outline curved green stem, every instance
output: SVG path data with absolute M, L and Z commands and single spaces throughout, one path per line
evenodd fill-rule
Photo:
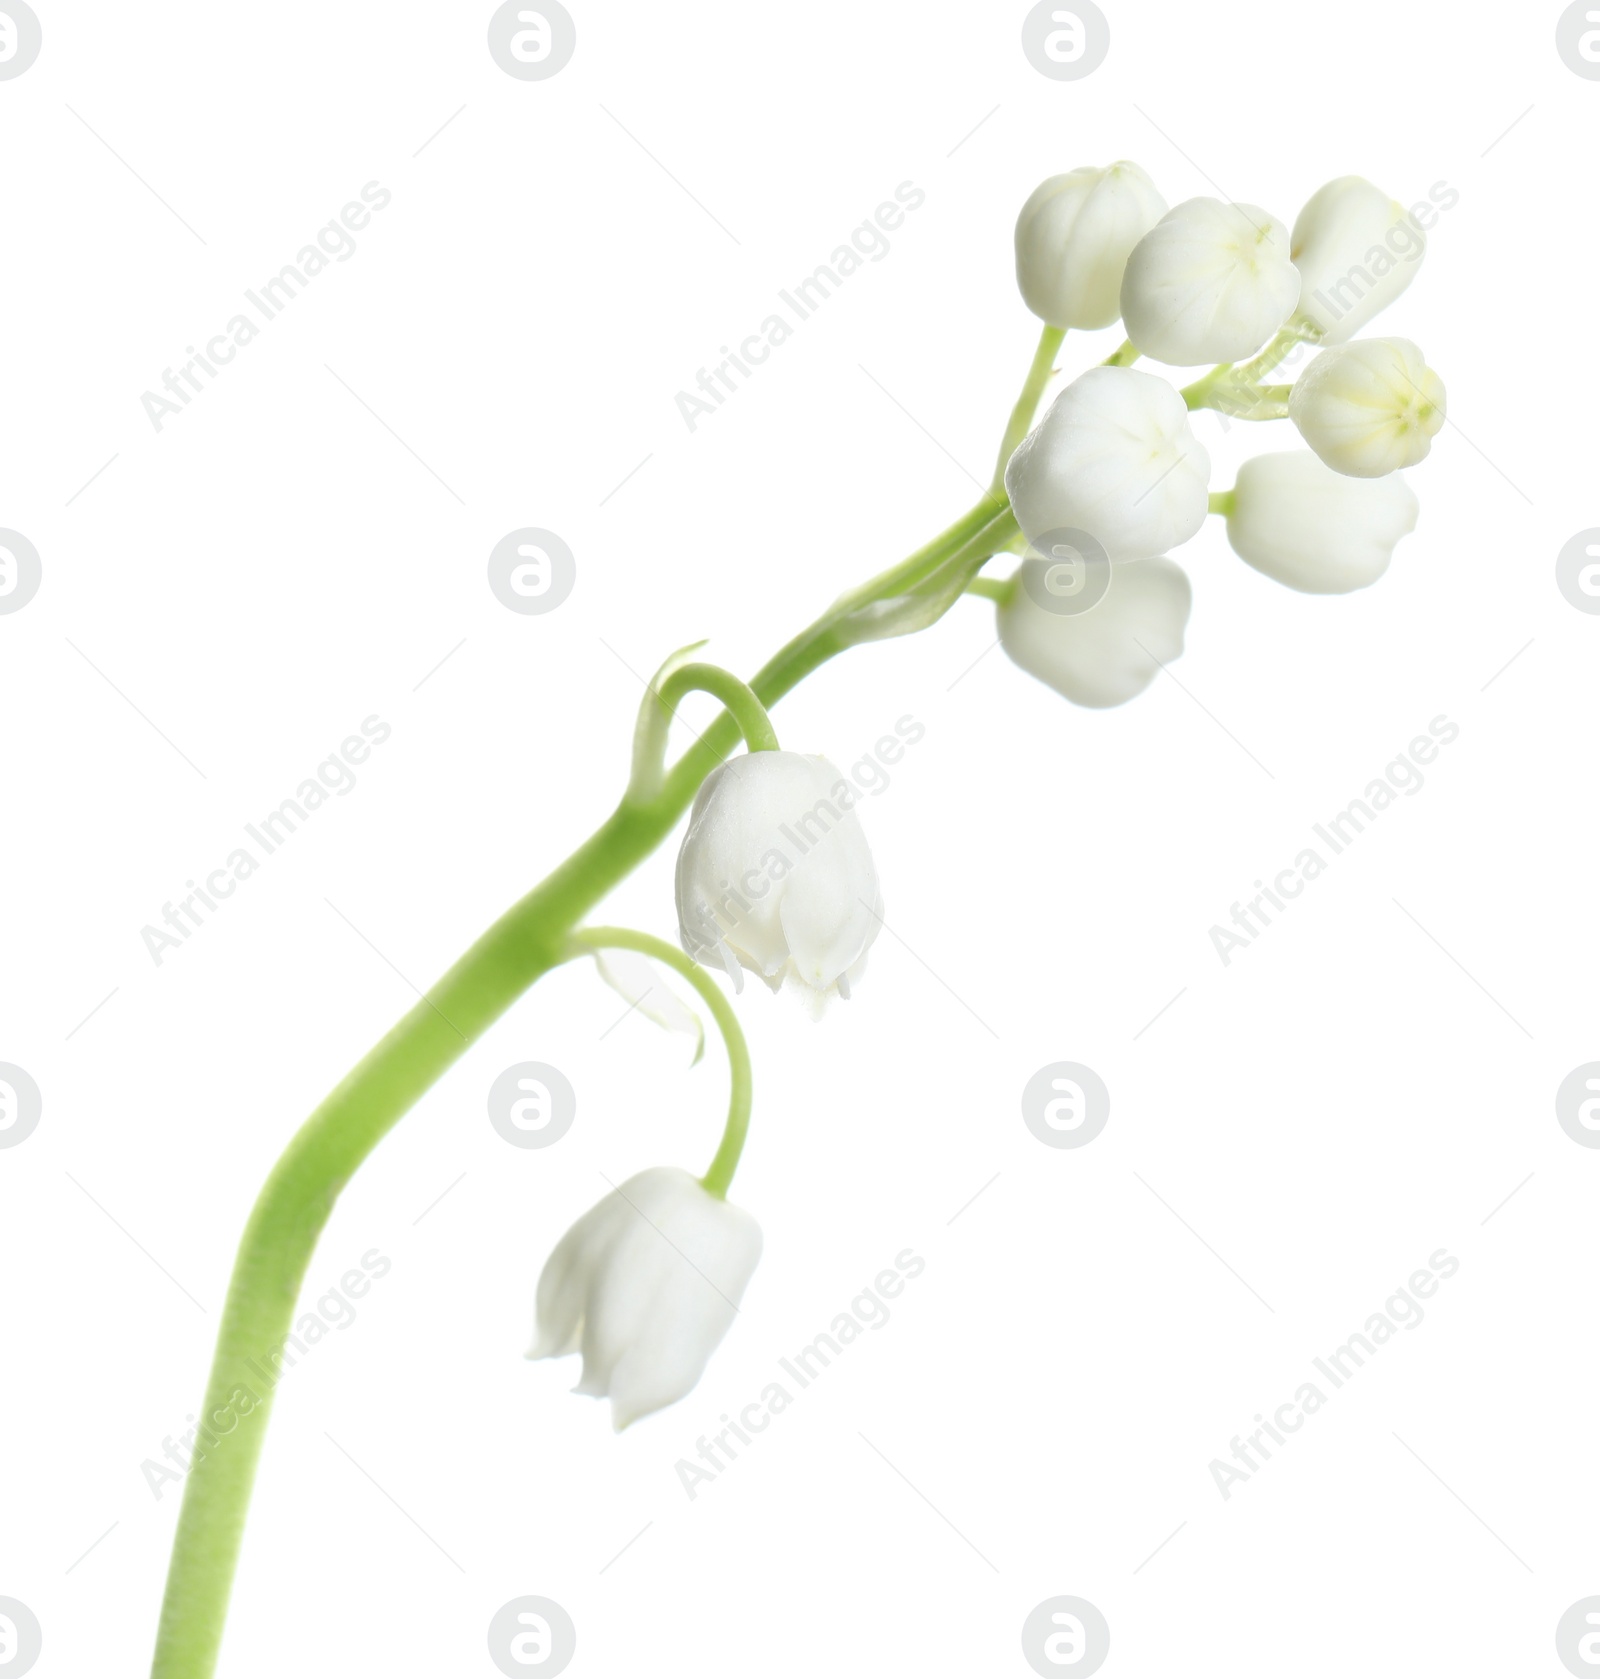
M 260 1375 L 282 1363 L 298 1295 L 318 1237 L 347 1181 L 405 1112 L 540 976 L 573 954 L 572 935 L 582 918 L 665 840 L 706 777 L 744 736 L 751 747 L 777 745 L 765 712 L 816 669 L 848 647 L 898 630 L 873 619 L 874 608 L 908 598 L 913 609 L 904 623 L 918 629 L 947 610 L 988 557 L 1015 542 L 1019 528 L 1002 490 L 992 490 L 948 528 L 895 566 L 844 595 L 776 653 L 746 685 L 712 666 L 687 667 L 726 707 L 668 771 L 653 766 L 641 782 L 639 734 L 654 740 L 656 710 L 645 712 L 635 746 L 635 774 L 618 807 L 564 863 L 505 913 L 355 1067 L 300 1127 L 262 1188 L 245 1228 L 234 1265 L 201 1415 L 208 1436 L 204 1456 L 196 1453 L 184 1491 L 152 1665 L 152 1679 L 212 1679 L 275 1383 Z M 731 1105 L 728 1130 L 704 1181 L 709 1190 L 723 1192 L 745 1135 Z M 1036 398 L 1049 374 L 1048 328 L 1013 416 Z M 689 976 L 723 1024 L 726 999 L 716 1002 Z M 670 667 L 660 684 L 669 693 L 675 678 Z
M 570 953 L 570 934 L 584 916 L 667 838 L 704 778 L 736 746 L 740 731 L 733 715 L 724 709 L 672 768 L 652 799 L 624 801 L 563 864 L 506 912 L 356 1066 L 301 1126 L 265 1183 L 242 1233 L 199 1423 L 217 1441 L 195 1458 L 184 1491 L 152 1667 L 153 1679 L 209 1679 L 214 1672 L 251 1492 L 300 1288 L 318 1238 L 344 1185 L 404 1113 L 536 980 Z M 912 587 L 962 556 L 987 557 L 985 532 L 1006 538 L 1014 527 L 1008 504 L 987 497 L 939 536 L 884 574 L 844 596 L 778 652 L 748 684 L 757 703 L 769 708 L 818 667 L 853 643 L 843 624 L 851 612 Z
M 768 712 L 752 689 L 729 671 L 708 663 L 678 663 L 684 652 L 670 658 L 646 689 L 635 731 L 632 773 L 624 802 L 646 803 L 659 794 L 665 776 L 664 761 L 671 722 L 681 699 L 690 692 L 706 692 L 721 701 L 743 737 L 749 752 L 780 749 Z
M 749 751 L 778 750 L 778 740 L 767 711 L 751 688 L 728 671 L 706 662 L 678 667 L 658 691 L 661 706 L 670 714 L 687 693 L 695 691 L 706 692 L 721 701 L 738 726 Z
M 711 1193 L 724 1200 L 745 1144 L 752 1105 L 752 1069 L 747 1044 L 733 1007 L 705 969 L 677 947 L 653 935 L 621 927 L 586 927 L 573 934 L 574 955 L 606 949 L 629 949 L 653 958 L 672 968 L 691 984 L 708 1008 L 722 1034 L 729 1059 L 730 1085 L 728 1117 L 719 1147 L 701 1183 Z
M 991 487 L 996 492 L 1003 491 L 1006 467 L 1017 446 L 1032 428 L 1040 397 L 1051 374 L 1055 355 L 1065 338 L 1065 329 L 1046 324 L 1042 330 L 1032 363 L 1005 430 Z
M 1099 365 L 1110 367 L 1130 367 L 1141 358 L 1142 353 L 1131 339 L 1127 339 Z

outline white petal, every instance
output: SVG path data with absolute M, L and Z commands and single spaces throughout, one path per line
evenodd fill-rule
M 564 1356 L 578 1349 L 589 1297 L 614 1239 L 629 1213 L 626 1205 L 614 1190 L 580 1217 L 557 1244 L 542 1270 L 537 1287 L 535 1344 L 527 1356 L 536 1359 Z
M 640 953 L 624 949 L 596 953 L 596 965 L 602 977 L 641 1014 L 667 1030 L 687 1034 L 695 1040 L 695 1063 L 702 1057 L 705 1039 L 703 1023 L 664 982 L 654 965 Z
M 697 1384 L 713 1351 L 727 1333 L 762 1251 L 761 1231 L 749 1214 L 711 1196 L 691 1179 L 678 1198 L 653 1210 L 653 1238 L 666 1247 L 672 1261 L 656 1273 L 653 1297 L 639 1332 L 612 1369 L 609 1390 L 617 1429 L 684 1396 Z

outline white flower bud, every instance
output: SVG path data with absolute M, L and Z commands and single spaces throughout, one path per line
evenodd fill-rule
M 762 1250 L 761 1231 L 750 1214 L 712 1195 L 693 1176 L 677 1168 L 652 1168 L 629 1179 L 584 1214 L 557 1244 L 538 1279 L 536 1339 L 529 1358 L 554 1358 L 582 1351 L 583 1367 L 577 1393 L 610 1400 L 616 1429 L 682 1398 L 694 1387 L 731 1324 Z
M 1055 610 L 1048 579 L 1051 561 L 1033 556 L 1025 559 L 1009 598 L 996 609 L 1000 644 L 1014 663 L 1077 705 L 1099 708 L 1118 706 L 1138 695 L 1151 683 L 1160 667 L 1180 656 L 1191 603 L 1191 589 L 1185 572 L 1170 559 L 1159 557 L 1108 566 L 1109 587 L 1093 606 L 1078 612 Z
M 1166 203 L 1144 170 L 1125 160 L 1105 168 L 1084 167 L 1046 179 L 1027 199 L 1019 216 L 1015 234 L 1017 281 L 1025 303 L 1036 316 L 1059 328 L 1098 329 L 1117 319 L 1123 272 L 1130 250 L 1166 211 Z
M 742 988 L 741 966 L 759 975 L 775 992 L 787 977 L 819 994 L 835 989 L 846 998 L 880 926 L 882 903 L 875 866 L 854 808 L 855 787 L 825 758 L 784 751 L 759 751 L 731 759 L 707 776 L 696 799 L 677 863 L 676 898 L 683 949 L 701 963 L 722 965 L 737 988 Z
M 1323 344 L 1344 344 L 1408 287 L 1420 267 L 1427 240 L 1418 224 L 1402 205 L 1359 176 L 1346 176 L 1329 182 L 1315 192 L 1296 218 L 1291 239 L 1291 254 L 1303 280 L 1298 312 L 1319 330 Z
M 1335 472 L 1358 477 L 1378 477 L 1414 465 L 1426 457 L 1445 419 L 1445 389 L 1437 374 L 1425 365 L 1420 348 L 1402 337 L 1356 341 L 1319 352 L 1289 391 L 1288 413 L 1307 443 Z
M 1121 309 L 1128 337 L 1143 353 L 1168 364 L 1189 365 L 1237 361 L 1259 349 L 1292 314 L 1300 293 L 1300 276 L 1289 256 L 1289 236 L 1282 223 L 1258 207 L 1199 197 L 1175 206 L 1135 247 L 1128 260 L 1121 291 Z
M 1228 541 L 1250 566 L 1290 588 L 1313 594 L 1344 593 L 1371 585 L 1387 570 L 1395 544 L 1415 527 L 1419 507 L 1415 494 L 1399 473 L 1380 479 L 1360 479 L 1337 473 L 1309 451 L 1292 451 L 1253 457 L 1240 468 L 1227 521 Z
M 1007 464 L 1004 483 L 1021 528 L 1034 545 L 1049 551 L 1063 529 L 1092 539 L 1110 561 L 1151 558 L 1190 539 L 1203 524 L 1208 505 L 1209 457 L 1192 432 L 1183 399 L 1165 379 L 1130 368 L 1097 367 L 1080 376 L 1061 392 L 1037 428 L 1022 441 Z

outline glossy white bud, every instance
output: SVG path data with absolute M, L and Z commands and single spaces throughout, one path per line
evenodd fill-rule
M 1346 343 L 1408 287 L 1420 268 L 1426 245 L 1424 233 L 1405 207 L 1359 176 L 1334 179 L 1317 190 L 1298 215 L 1291 236 L 1291 255 L 1303 278 L 1298 312 L 1320 332 L 1323 344 Z
M 1186 541 L 1200 529 L 1208 509 L 1209 456 L 1194 436 L 1182 396 L 1162 378 L 1133 369 L 1098 367 L 1078 377 L 1060 393 L 1037 428 L 1015 450 L 1005 471 L 1005 486 L 1021 528 L 1031 542 L 1047 552 L 1062 529 L 1087 534 L 1111 561 L 1151 558 Z
M 1177 205 L 1133 248 L 1122 281 L 1121 308 L 1128 337 L 1143 353 L 1167 364 L 1191 365 L 1241 360 L 1261 348 L 1293 312 L 1300 293 L 1300 274 L 1290 259 L 1290 240 L 1284 225 L 1259 207 L 1199 197 Z
M 1104 168 L 1084 167 L 1045 179 L 1026 200 L 1014 231 L 1018 287 L 1028 308 L 1046 322 L 1059 328 L 1097 329 L 1117 319 L 1123 271 L 1130 251 L 1166 210 L 1166 203 L 1146 173 L 1135 163 L 1121 161 Z
M 1293 451 L 1253 457 L 1240 468 L 1227 521 L 1228 539 L 1239 556 L 1260 572 L 1300 592 L 1323 594 L 1350 592 L 1374 583 L 1387 569 L 1396 543 L 1414 528 L 1419 510 L 1416 496 L 1400 473 L 1377 479 L 1354 478 L 1335 472 L 1310 451 Z
M 1437 374 L 1426 366 L 1420 348 L 1405 338 L 1362 339 L 1319 352 L 1291 388 L 1288 413 L 1307 443 L 1325 463 L 1341 474 L 1377 478 L 1424 460 L 1445 420 L 1445 389 Z
M 677 1401 L 694 1387 L 731 1324 L 762 1250 L 762 1234 L 752 1216 L 707 1192 L 693 1176 L 677 1168 L 652 1168 L 629 1179 L 584 1214 L 557 1244 L 538 1279 L 536 1339 L 529 1358 L 554 1358 L 581 1351 L 584 1363 L 577 1393 L 610 1400 L 616 1429 Z
M 1025 560 L 1008 599 L 996 608 L 1000 645 L 1015 664 L 1077 705 L 1099 708 L 1118 706 L 1138 695 L 1151 683 L 1161 666 L 1181 656 L 1192 592 L 1185 572 L 1168 558 L 1158 557 L 1106 566 L 1088 587 L 1105 591 L 1087 610 L 1072 611 L 1073 596 L 1054 592 L 1049 574 L 1055 562 L 1032 555 Z
M 882 901 L 873 860 L 855 808 L 856 788 L 826 758 L 783 751 L 759 751 L 731 759 L 707 776 L 695 801 L 676 869 L 676 898 L 683 949 L 699 962 L 724 968 L 739 989 L 744 968 L 758 974 L 775 992 L 788 978 L 820 995 L 834 990 L 847 997 L 881 924 Z

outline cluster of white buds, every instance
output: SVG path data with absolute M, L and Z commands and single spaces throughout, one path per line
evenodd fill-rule
M 1207 510 L 1223 514 L 1233 549 L 1255 569 L 1298 591 L 1333 594 L 1367 586 L 1384 573 L 1397 542 L 1414 527 L 1418 502 L 1398 472 L 1422 462 L 1445 419 L 1444 385 L 1409 339 L 1355 336 L 1412 283 L 1425 251 L 1425 236 L 1417 217 L 1364 179 L 1341 177 L 1312 194 L 1292 228 L 1258 206 L 1201 197 L 1168 208 L 1144 171 L 1126 162 L 1050 178 L 1027 200 L 1016 227 L 1017 278 L 1026 304 L 1053 328 L 1110 325 L 1114 294 L 1128 341 L 1111 360 L 1070 382 L 1006 464 L 1005 486 L 1029 550 L 997 608 L 1001 643 L 1015 662 L 1079 704 L 1105 706 L 1133 697 L 1181 647 L 1189 600 L 1187 581 L 1165 555 L 1198 532 Z M 1189 426 L 1189 410 L 1204 406 L 1294 425 L 1308 448 L 1248 460 L 1231 491 L 1210 493 L 1210 460 Z M 1059 606 L 1040 581 L 1064 544 L 1107 568 L 1090 604 Z M 1143 356 L 1166 367 L 1221 364 L 1184 389 L 1129 365 Z M 1261 383 L 1298 343 L 1318 350 L 1292 386 Z

